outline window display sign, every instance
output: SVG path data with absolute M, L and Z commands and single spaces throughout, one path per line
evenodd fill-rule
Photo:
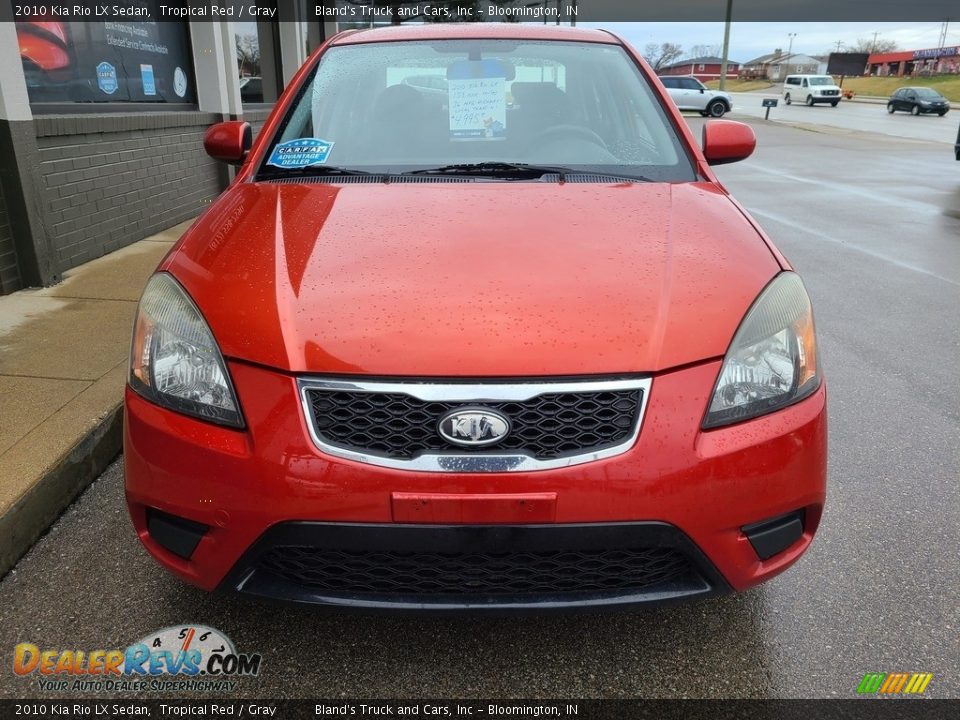
M 448 69 L 449 115 L 449 130 L 451 140 L 502 139 L 506 136 L 506 98 L 505 83 L 507 74 L 503 66 L 496 60 L 464 61 L 455 63 Z
M 35 102 L 162 102 L 191 103 L 195 101 L 191 57 L 186 24 L 177 22 L 16 21 L 16 30 L 30 101 Z

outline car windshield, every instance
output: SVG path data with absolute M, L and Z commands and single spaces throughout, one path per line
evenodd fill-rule
M 914 91 L 918 97 L 922 99 L 938 99 L 942 96 L 937 92 L 929 88 L 918 88 Z
M 353 44 L 328 48 L 290 106 L 265 155 L 259 176 L 295 171 L 299 173 L 364 172 L 399 174 L 412 172 L 461 173 L 507 178 L 516 173 L 530 174 L 531 166 L 570 172 L 587 172 L 658 181 L 693 181 L 696 176 L 692 164 L 652 88 L 623 48 L 612 44 L 557 41 L 466 39 Z
M 834 81 L 832 77 L 828 76 L 824 76 L 820 77 L 812 77 L 809 79 L 809 83 L 811 86 L 815 86 L 834 85 Z

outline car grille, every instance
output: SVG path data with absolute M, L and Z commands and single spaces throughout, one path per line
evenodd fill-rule
M 839 95 L 839 91 L 835 90 L 826 90 L 821 93 L 825 96 L 834 96 Z
M 621 444 L 632 436 L 639 417 L 644 390 L 636 389 L 545 393 L 524 401 L 498 401 L 444 402 L 422 400 L 400 392 L 380 392 L 333 390 L 310 388 L 306 391 L 315 431 L 323 442 L 335 447 L 402 460 L 412 459 L 425 452 L 448 452 L 455 450 L 462 454 L 511 451 L 523 453 L 538 459 L 556 458 L 587 453 Z M 511 432 L 493 447 L 470 448 L 451 445 L 438 432 L 438 423 L 443 416 L 452 411 L 478 405 L 501 413 L 511 420 Z
M 687 557 L 674 549 L 658 547 L 596 550 L 547 550 L 485 553 L 374 551 L 350 551 L 298 546 L 276 546 L 259 560 L 258 572 L 266 572 L 286 582 L 323 594 L 362 596 L 400 595 L 463 596 L 520 596 L 533 594 L 622 593 L 649 591 L 652 587 L 695 577 L 694 569 Z

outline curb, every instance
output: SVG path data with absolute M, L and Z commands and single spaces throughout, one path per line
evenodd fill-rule
M 99 476 L 121 451 L 123 422 L 122 405 L 118 402 L 113 408 L 99 418 L 98 422 L 66 453 L 57 460 L 9 510 L 0 516 L 0 537 L 5 539 L 0 548 L 0 578 L 7 574 L 35 543 L 52 525 L 78 496 Z

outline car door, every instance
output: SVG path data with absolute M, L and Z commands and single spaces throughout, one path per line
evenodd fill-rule
M 660 79 L 671 99 L 678 108 L 682 109 L 681 102 L 681 91 L 679 87 L 679 82 L 677 78 L 669 77 L 660 77 Z
M 693 109 L 690 104 L 691 98 L 691 94 L 689 88 L 686 84 L 686 78 L 678 77 L 671 80 L 675 88 L 671 90 L 671 96 L 674 100 L 678 108 L 682 110 L 688 110 Z
M 681 83 L 685 93 L 684 100 L 687 108 L 700 111 L 705 110 L 707 100 L 707 96 L 699 82 L 694 78 L 681 78 Z
M 918 98 L 916 92 L 912 90 L 906 91 L 906 100 L 904 108 L 905 110 L 912 111 L 914 107 L 918 105 Z

